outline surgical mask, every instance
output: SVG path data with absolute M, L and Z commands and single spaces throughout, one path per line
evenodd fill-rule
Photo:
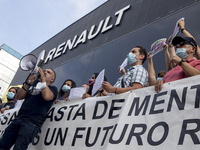
M 136 59 L 136 55 L 131 53 L 129 53 L 128 56 L 128 62 L 130 65 L 136 62 L 137 60 Z
M 65 92 L 70 91 L 71 87 L 70 87 L 67 85 L 63 85 L 62 90 L 63 91 Z
M 93 79 L 89 79 L 89 83 L 94 83 L 96 81 Z
M 185 48 L 177 48 L 176 51 L 176 55 L 182 59 L 185 59 L 188 55 L 186 52 L 187 49 Z
M 158 76 L 157 81 L 163 80 L 163 77 L 159 77 Z
M 12 92 L 8 92 L 7 97 L 7 98 L 11 100 L 14 99 L 15 95 L 16 94 Z

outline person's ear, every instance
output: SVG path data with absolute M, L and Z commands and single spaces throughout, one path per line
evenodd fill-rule
M 52 84 L 54 82 L 54 78 L 53 77 L 50 81 Z
M 146 55 L 141 54 L 140 56 L 140 60 L 143 60 L 145 56 Z
M 194 46 L 193 45 L 191 49 L 190 47 L 189 53 L 190 53 L 194 54 L 196 50 L 196 47 Z
M 194 54 L 197 49 L 197 47 L 193 46 L 192 50 L 193 48 L 193 52 Z

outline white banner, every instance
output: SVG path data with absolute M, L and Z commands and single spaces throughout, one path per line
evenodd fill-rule
M 33 144 L 29 146 L 30 150 L 67 150 L 113 150 L 122 149 L 130 150 L 134 149 L 139 150 L 189 150 L 199 150 L 200 146 L 200 83 L 197 82 L 200 76 L 196 76 L 191 78 L 181 80 L 165 84 L 164 87 L 160 93 L 155 93 L 154 87 L 149 87 L 132 91 L 122 94 L 109 97 L 96 97 L 84 99 L 75 99 L 71 101 L 64 101 L 53 105 L 43 126 L 40 133 L 35 137 Z M 15 111 L 1 117 L 0 134 L 2 133 L 7 125 L 16 115 L 16 109 Z

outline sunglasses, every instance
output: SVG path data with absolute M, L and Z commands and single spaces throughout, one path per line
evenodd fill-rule
M 179 43 L 175 46 L 180 45 L 181 47 L 186 44 L 187 44 L 191 45 L 192 44 L 186 41 L 183 41 Z

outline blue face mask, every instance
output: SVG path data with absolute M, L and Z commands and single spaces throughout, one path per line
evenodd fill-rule
M 130 65 L 136 62 L 137 60 L 136 59 L 136 55 L 131 53 L 129 53 L 128 56 L 128 62 Z
M 187 49 L 185 48 L 177 48 L 176 51 L 176 55 L 182 59 L 185 59 L 188 55 L 186 52 Z
M 10 100 L 14 99 L 15 95 L 13 92 L 8 92 L 7 97 L 7 99 L 11 99 Z
M 157 81 L 163 80 L 163 77 L 159 77 L 158 76 Z
M 68 85 L 63 85 L 62 90 L 63 91 L 65 92 L 70 91 L 71 87 L 67 86 Z

